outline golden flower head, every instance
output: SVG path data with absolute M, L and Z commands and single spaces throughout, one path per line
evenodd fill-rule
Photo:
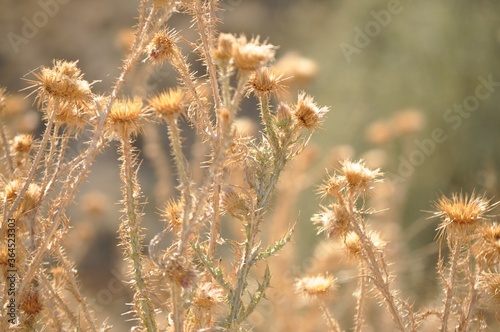
M 148 114 L 144 111 L 142 99 L 137 97 L 133 99 L 129 99 L 117 100 L 112 106 L 111 110 L 108 115 L 107 122 L 107 128 L 110 133 L 118 136 L 127 138 L 131 135 L 137 135 L 140 131 L 142 127 L 142 121 Z
M 149 104 L 156 114 L 161 118 L 168 122 L 175 119 L 186 111 L 186 98 L 183 89 L 178 87 L 163 92 L 153 97 L 148 100 Z
M 500 305 L 500 274 L 498 273 L 485 272 L 479 277 L 478 287 L 481 292 L 485 295 L 486 301 L 496 306 Z
M 12 143 L 12 149 L 15 154 L 28 154 L 30 151 L 32 147 L 33 143 L 33 135 L 25 134 L 20 134 L 16 136 L 15 136 Z
M 490 200 L 485 198 L 484 196 L 477 196 L 474 191 L 470 196 L 462 194 L 453 194 L 451 198 L 443 196 L 434 204 L 437 210 L 434 215 L 442 219 L 442 221 L 438 228 L 439 231 L 444 232 L 448 232 L 452 230 L 461 232 L 476 228 L 481 221 L 485 219 L 485 214 L 491 210 L 494 205 L 490 205 Z
M 346 209 L 344 205 L 337 204 L 333 204 L 328 208 L 324 208 L 323 212 L 313 215 L 311 221 L 319 226 L 318 233 L 325 233 L 327 237 L 332 238 L 340 237 L 344 237 L 350 229 L 350 225 L 352 218 L 350 212 Z
M 486 267 L 493 267 L 500 264 L 500 224 L 496 223 L 493 223 L 488 225 L 484 225 L 477 230 L 476 235 L 476 239 L 472 247 L 476 260 Z
M 23 214 L 32 210 L 37 206 L 40 200 L 42 193 L 40 186 L 34 183 L 30 183 L 27 189 L 21 198 L 21 202 L 17 209 L 20 214 Z M 21 191 L 24 186 L 24 183 L 16 179 L 11 181 L 5 185 L 3 195 L 9 205 L 13 204 L 17 198 Z
M 318 128 L 322 121 L 323 116 L 329 111 L 328 107 L 320 107 L 314 102 L 312 97 L 303 92 L 301 92 L 298 97 L 298 101 L 295 107 L 294 115 L 300 126 L 309 130 L 314 130 Z
M 232 46 L 232 56 L 235 67 L 242 71 L 254 71 L 268 64 L 274 58 L 276 47 L 272 45 L 264 43 L 261 44 L 258 37 L 248 41 L 245 36 L 240 36 Z
M 232 34 L 222 33 L 219 36 L 217 43 L 217 48 L 213 52 L 214 58 L 221 64 L 228 64 L 232 56 L 233 43 L 235 45 L 236 39 Z
M 180 230 L 182 226 L 183 210 L 183 206 L 181 202 L 177 200 L 169 200 L 163 210 L 163 215 L 167 224 L 167 227 L 171 228 L 176 233 Z
M 319 275 L 315 276 L 301 278 L 296 281 L 295 286 L 296 292 L 302 295 L 308 299 L 316 299 L 323 300 L 328 298 L 332 295 L 336 288 L 335 278 L 330 275 Z
M 328 176 L 328 177 L 324 182 L 318 189 L 317 192 L 320 196 L 323 199 L 327 197 L 329 195 L 333 196 L 335 198 L 339 198 L 344 187 L 346 187 L 347 183 L 344 177 L 335 175 L 333 176 Z
M 35 316 L 42 311 L 43 307 L 40 294 L 37 290 L 29 290 L 24 296 L 21 301 L 19 306 L 27 315 L 31 316 Z
M 255 71 L 250 77 L 249 86 L 249 91 L 253 93 L 258 97 L 266 97 L 271 94 L 274 94 L 278 96 L 284 91 L 284 87 L 281 83 L 283 80 L 282 75 L 277 73 L 273 68 L 264 67 Z
M 191 267 L 184 257 L 175 254 L 168 258 L 165 267 L 165 274 L 168 279 L 172 282 L 178 283 L 181 286 L 186 289 L 192 287 L 198 278 L 196 273 Z
M 169 60 L 176 52 L 176 43 L 178 38 L 177 34 L 173 31 L 169 31 L 162 29 L 156 33 L 146 48 L 147 58 L 144 60 L 146 61 L 150 59 L 156 63 L 162 63 L 166 60 Z
M 361 194 L 366 192 L 373 188 L 373 184 L 381 181 L 380 179 L 381 173 L 379 169 L 372 170 L 366 167 L 362 160 L 355 162 L 349 160 L 345 160 L 342 164 L 341 173 L 345 180 L 349 189 L 356 194 Z
M 92 94 L 90 89 L 91 85 L 87 81 L 83 79 L 83 75 L 77 65 L 78 61 L 71 62 L 60 60 L 54 60 L 52 68 L 42 67 L 39 73 L 33 73 L 37 80 L 26 80 L 32 84 L 29 88 L 34 88 L 37 93 L 36 99 L 39 101 L 39 104 L 43 103 L 47 98 L 51 98 L 55 101 L 59 103 L 76 105 L 80 107 L 90 100 Z

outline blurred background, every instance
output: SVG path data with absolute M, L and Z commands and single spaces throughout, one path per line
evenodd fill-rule
M 324 125 L 313 137 L 313 148 L 306 154 L 310 159 L 301 167 L 309 175 L 288 215 L 299 222 L 293 249 L 294 264 L 301 268 L 314 254 L 319 240 L 310 218 L 318 209 L 320 201 L 314 193 L 316 186 L 326 174 L 325 169 L 334 170 L 340 158 L 364 158 L 369 166 L 382 168 L 388 180 L 374 196 L 372 206 L 381 212 L 373 216 L 374 228 L 382 229 L 390 239 L 394 232 L 399 234 L 400 243 L 393 246 L 411 253 L 420 252 L 418 262 L 399 269 L 409 295 L 425 303 L 426 292 L 421 289 L 434 289 L 437 280 L 434 271 L 437 249 L 431 244 L 435 236 L 436 220 L 428 220 L 433 201 L 442 193 L 476 191 L 498 200 L 498 173 L 500 161 L 500 2 L 492 0 L 347 1 L 333 0 L 228 0 L 221 2 L 221 31 L 260 37 L 279 47 L 277 57 L 291 62 L 288 68 L 305 68 L 305 81 L 290 83 L 292 89 L 303 89 L 315 97 L 317 104 L 332 107 Z M 107 93 L 117 75 L 137 12 L 138 1 L 109 0 L 99 1 L 0 0 L 0 82 L 13 96 L 28 85 L 20 78 L 41 65 L 49 66 L 53 59 L 77 60 L 88 81 L 100 81 L 93 86 L 93 92 Z M 77 262 L 83 284 L 89 287 L 89 297 L 103 297 L 96 302 L 107 303 L 106 294 L 97 292 L 120 275 L 120 250 L 116 248 L 119 219 L 119 177 L 114 142 L 104 154 L 98 157 L 88 181 L 82 187 L 71 214 L 76 232 L 72 256 Z M 164 66 L 147 79 L 129 87 L 127 92 L 148 94 L 175 84 L 175 76 L 169 66 Z M 154 172 L 146 159 L 139 174 L 149 203 L 156 198 Z M 190 40 L 196 39 L 187 16 L 177 15 L 169 23 Z M 154 206 L 146 209 L 147 242 L 161 227 Z M 28 121 L 21 130 L 36 129 L 40 121 L 40 114 L 31 107 L 33 97 L 24 100 Z M 242 114 L 259 122 L 251 103 L 247 103 Z M 108 303 L 124 303 L 127 295 L 114 292 Z M 119 316 L 109 318 L 116 327 L 122 323 Z M 284 178 L 282 186 L 288 189 L 286 181 L 296 181 L 293 177 Z

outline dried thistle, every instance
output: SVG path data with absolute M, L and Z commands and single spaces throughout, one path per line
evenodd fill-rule
M 242 71 L 254 71 L 268 64 L 272 60 L 274 59 L 275 51 L 276 47 L 269 44 L 259 42 L 259 37 L 253 38 L 249 42 L 245 36 L 240 36 L 232 45 L 232 56 L 235 67 Z
M 321 124 L 322 119 L 329 110 L 327 107 L 320 107 L 314 102 L 312 97 L 303 92 L 301 92 L 298 97 L 298 101 L 295 106 L 294 115 L 298 122 L 300 126 L 306 129 L 310 130 L 314 130 L 318 128 Z
M 107 123 L 108 132 L 119 137 L 128 137 L 131 135 L 136 136 L 140 131 L 142 127 L 142 121 L 147 117 L 148 113 L 144 110 L 142 101 L 140 98 L 136 97 L 137 98 L 120 100 L 115 102 L 108 116 Z
M 323 300 L 330 298 L 337 287 L 334 276 L 328 275 L 316 275 L 318 276 L 305 277 L 301 278 L 296 281 L 295 286 L 296 292 L 302 295 L 307 299 L 312 300 L 316 299 Z
M 168 122 L 171 122 L 186 111 L 186 98 L 183 89 L 179 87 L 167 90 L 153 97 L 148 100 L 149 104 L 156 114 L 162 119 Z
M 156 33 L 146 48 L 147 59 L 146 57 L 145 61 L 151 59 L 155 63 L 160 64 L 169 59 L 176 53 L 175 46 L 178 39 L 177 33 L 173 30 L 169 31 L 162 29 Z

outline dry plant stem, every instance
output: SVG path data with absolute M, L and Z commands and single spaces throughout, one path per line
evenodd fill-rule
M 262 119 L 265 125 L 266 131 L 272 148 L 275 153 L 278 151 L 279 143 L 278 138 L 274 129 L 272 121 L 272 116 L 269 107 L 269 99 L 266 97 L 260 97 L 259 99 L 261 107 L 262 113 Z
M 86 177 L 92 163 L 102 146 L 102 134 L 107 116 L 115 100 L 125 81 L 125 76 L 139 58 L 143 41 L 141 41 L 149 27 L 154 16 L 154 12 L 152 9 L 150 13 L 140 29 L 140 33 L 138 33 L 132 51 L 125 61 L 126 65 L 116 82 L 106 107 L 99 116 L 98 124 L 88 148 L 84 153 L 84 158 L 80 164 L 82 166 L 73 168 L 78 171 L 73 177 L 67 177 L 72 180 L 67 186 L 67 190 L 61 195 L 54 206 L 52 218 L 52 226 L 41 242 L 41 246 L 38 249 L 20 285 L 17 299 L 21 298 L 24 294 L 24 290 L 32 278 L 35 270 L 41 262 L 50 243 L 60 224 L 60 221 L 67 207 L 76 193 L 80 184 Z M 53 118 L 49 117 L 48 127 L 52 125 Z M 97 101 L 95 106 L 99 107 Z M 39 151 L 43 150 L 41 146 Z M 42 157 L 37 155 L 38 159 Z M 43 145 L 44 139 L 41 140 Z
M 197 0 L 195 6 L 195 19 L 198 27 L 198 31 L 202 41 L 202 46 L 203 50 L 202 55 L 203 59 L 205 60 L 210 82 L 216 110 L 220 110 L 220 104 L 219 89 L 218 85 L 216 67 L 214 63 L 211 54 L 213 50 L 213 44 L 214 28 L 212 23 L 213 15 L 215 11 L 215 5 L 213 0 L 209 1 L 210 11 L 206 12 L 204 11 L 202 1 Z M 206 25 L 207 20 L 210 24 Z
M 394 320 L 398 328 L 402 331 L 406 331 L 405 323 L 394 296 L 390 289 L 390 277 L 387 271 L 387 267 L 382 254 L 379 255 L 379 260 L 375 255 L 377 250 L 371 241 L 366 235 L 364 221 L 356 216 L 359 216 L 355 210 L 355 200 L 353 196 L 349 195 L 347 206 L 349 213 L 353 218 L 351 225 L 356 234 L 361 241 L 364 256 L 367 261 L 368 267 L 372 273 L 375 285 L 383 297 Z M 385 271 L 384 275 L 382 275 L 382 271 Z
M 138 301 L 136 314 L 138 315 L 147 331 L 156 331 L 157 329 L 154 317 L 154 311 L 150 303 L 143 274 L 143 267 L 141 254 L 142 250 L 140 231 L 140 218 L 139 203 L 137 199 L 139 185 L 133 167 L 134 163 L 131 143 L 129 138 L 121 137 L 121 143 L 123 164 L 122 169 L 122 173 L 125 189 L 125 202 L 127 218 L 120 227 L 122 232 L 126 232 L 128 234 L 120 236 L 128 241 L 123 245 L 127 246 L 128 255 L 132 262 L 133 278 L 136 293 L 134 297 L 134 301 Z
M 460 258 L 460 251 L 462 242 L 459 236 L 457 238 L 452 249 L 452 255 L 450 259 L 450 266 L 448 276 L 447 278 L 443 280 L 445 287 L 445 300 L 442 315 L 442 321 L 441 332 L 448 332 L 448 322 L 451 311 L 452 303 L 454 295 L 455 287 L 456 287 L 455 283 L 459 258 Z
M 181 296 L 181 285 L 174 281 L 171 284 L 171 292 L 172 292 L 171 296 L 173 309 L 173 313 L 174 331 L 177 332 L 183 332 L 183 304 Z
M 61 298 L 58 293 L 56 289 L 54 289 L 49 280 L 47 280 L 45 273 L 40 273 L 39 275 L 39 279 L 38 279 L 41 283 L 47 290 L 50 294 L 52 299 L 54 299 L 58 307 L 61 308 L 71 323 L 71 325 L 75 327 L 79 326 L 78 322 L 76 318 L 68 307 Z
M 3 144 L 4 152 L 7 160 L 7 164 L 9 169 L 10 174 L 13 174 L 15 169 L 11 154 L 10 153 L 9 143 L 6 136 L 4 127 L 3 123 L 0 123 L 0 136 L 2 140 Z
M 354 329 L 355 332 L 361 332 L 364 322 L 364 308 L 366 292 L 366 284 L 365 286 L 366 279 L 365 274 L 366 276 L 366 270 L 363 262 L 359 262 L 360 277 L 358 280 L 358 285 L 356 295 L 357 298 L 356 301 L 355 328 Z
M 329 310 L 325 304 L 323 300 L 319 300 L 319 305 L 322 312 L 326 320 L 329 330 L 330 331 L 337 332 L 341 332 L 341 329 L 338 323 L 331 315 Z
M 10 208 L 7 214 L 4 218 L 5 221 L 11 218 L 13 214 L 34 178 L 37 170 L 45 151 L 45 149 L 49 140 L 51 131 L 54 121 L 54 116 L 49 116 L 45 131 L 41 141 L 39 149 L 36 155 L 27 178 L 25 182 L 23 187 L 18 194 L 14 202 Z M 47 107 L 48 110 L 47 113 L 50 114 L 50 109 L 53 108 L 49 98 L 49 100 Z M 56 109 L 57 104 L 53 106 Z

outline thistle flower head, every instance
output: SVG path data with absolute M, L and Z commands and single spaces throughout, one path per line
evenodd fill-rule
M 173 31 L 169 31 L 162 29 L 155 34 L 150 42 L 146 48 L 147 59 L 146 57 L 145 61 L 151 59 L 154 63 L 158 63 L 160 64 L 169 59 L 175 54 L 176 50 L 176 43 L 178 39 L 177 33 Z
M 194 285 L 197 279 L 197 275 L 195 271 L 191 267 L 184 257 L 175 254 L 167 259 L 165 266 L 165 275 L 171 282 L 175 282 L 184 288 L 189 288 Z
M 325 233 L 327 237 L 332 238 L 340 237 L 344 237 L 350 229 L 350 225 L 352 218 L 351 214 L 344 205 L 337 204 L 333 204 L 328 208 L 324 208 L 323 212 L 313 215 L 311 221 L 319 226 L 318 233 Z
M 330 275 L 318 275 L 316 276 L 306 277 L 296 280 L 295 286 L 296 292 L 302 295 L 306 298 L 311 300 L 315 299 L 324 300 L 330 297 L 336 289 L 335 278 Z
M 43 306 L 39 292 L 35 290 L 29 290 L 24 296 L 21 301 L 19 306 L 27 315 L 31 316 L 35 316 L 42 311 L 43 307 Z
M 77 66 L 78 61 L 71 62 L 60 60 L 54 60 L 52 68 L 42 67 L 39 72 L 34 74 L 37 80 L 25 80 L 33 84 L 28 88 L 35 88 L 34 92 L 37 92 L 37 99 L 40 104 L 47 100 L 47 98 L 51 98 L 58 103 L 75 105 L 80 107 L 86 103 L 91 97 L 91 84 L 84 80 L 81 71 Z
M 183 206 L 181 202 L 176 200 L 169 200 L 166 205 L 163 211 L 163 215 L 165 218 L 165 222 L 167 223 L 167 227 L 171 228 L 176 234 L 180 230 L 182 226 L 182 222 Z
M 484 267 L 488 268 L 492 268 L 500 263 L 500 226 L 497 222 L 489 225 L 484 225 L 477 230 L 476 234 L 476 238 L 472 248 L 477 261 L 479 261 Z
M 227 64 L 230 60 L 232 56 L 232 52 L 233 46 L 236 42 L 236 38 L 232 34 L 222 33 L 218 36 L 217 47 L 214 51 L 213 54 L 218 63 L 223 64 Z
M 318 189 L 317 192 L 320 196 L 323 199 L 327 197 L 329 195 L 333 196 L 335 198 L 339 198 L 341 194 L 342 191 L 347 184 L 345 178 L 341 176 L 333 175 L 335 176 L 328 176 L 328 177 L 324 182 Z
M 249 83 L 249 91 L 253 93 L 258 97 L 266 97 L 270 95 L 270 94 L 274 94 L 278 96 L 283 92 L 284 88 L 282 84 L 283 79 L 281 74 L 277 74 L 277 72 L 272 68 L 265 67 L 257 70 L 251 75 Z
M 155 96 L 148 100 L 149 104 L 155 113 L 161 118 L 168 122 L 172 121 L 185 112 L 186 108 L 186 99 L 183 89 L 178 87 L 163 92 Z
M 349 160 L 345 160 L 342 164 L 340 171 L 348 187 L 353 193 L 358 194 L 362 194 L 368 191 L 373 188 L 373 184 L 380 181 L 381 173 L 379 169 L 371 170 L 367 168 L 362 160 L 355 162 Z
M 142 125 L 142 121 L 147 115 L 143 108 L 143 104 L 140 98 L 137 97 L 132 99 L 117 100 L 113 105 L 107 119 L 107 128 L 110 133 L 118 136 L 127 138 L 131 135 L 137 135 L 141 129 Z
M 23 195 L 21 201 L 21 203 L 17 209 L 20 214 L 23 214 L 32 210 L 37 206 L 40 200 L 42 193 L 40 186 L 34 183 L 30 183 L 27 189 Z M 21 181 L 16 179 L 9 182 L 4 186 L 3 196 L 9 205 L 14 203 L 21 191 L 25 184 Z
M 254 71 L 268 64 L 274 58 L 276 47 L 272 45 L 264 43 L 261 44 L 258 37 L 248 41 L 245 36 L 240 36 L 232 46 L 232 56 L 235 67 L 242 71 Z
M 16 136 L 15 136 L 12 143 L 12 149 L 15 154 L 28 154 L 30 151 L 32 147 L 33 143 L 33 136 L 28 134 L 21 134 Z
M 294 115 L 297 121 L 300 126 L 309 130 L 314 130 L 320 126 L 323 116 L 330 110 L 326 107 L 320 107 L 314 102 L 312 97 L 303 92 L 301 92 L 298 97 L 298 101 L 295 107 Z
M 477 196 L 474 191 L 470 196 L 462 194 L 453 194 L 451 198 L 443 196 L 435 203 L 435 208 L 438 210 L 433 214 L 437 217 L 441 218 L 442 222 L 437 229 L 442 232 L 457 231 L 461 233 L 476 228 L 482 220 L 485 220 L 486 216 L 485 214 L 491 210 L 495 204 L 490 206 L 490 200 L 485 198 L 484 196 Z
M 234 217 L 238 219 L 243 219 L 249 214 L 249 209 L 245 198 L 238 194 L 237 192 L 230 188 L 228 188 L 223 191 L 222 198 L 222 205 L 225 210 Z
M 500 305 L 500 274 L 496 273 L 486 272 L 479 277 L 478 287 L 485 296 L 487 301 L 491 303 L 496 306 Z

